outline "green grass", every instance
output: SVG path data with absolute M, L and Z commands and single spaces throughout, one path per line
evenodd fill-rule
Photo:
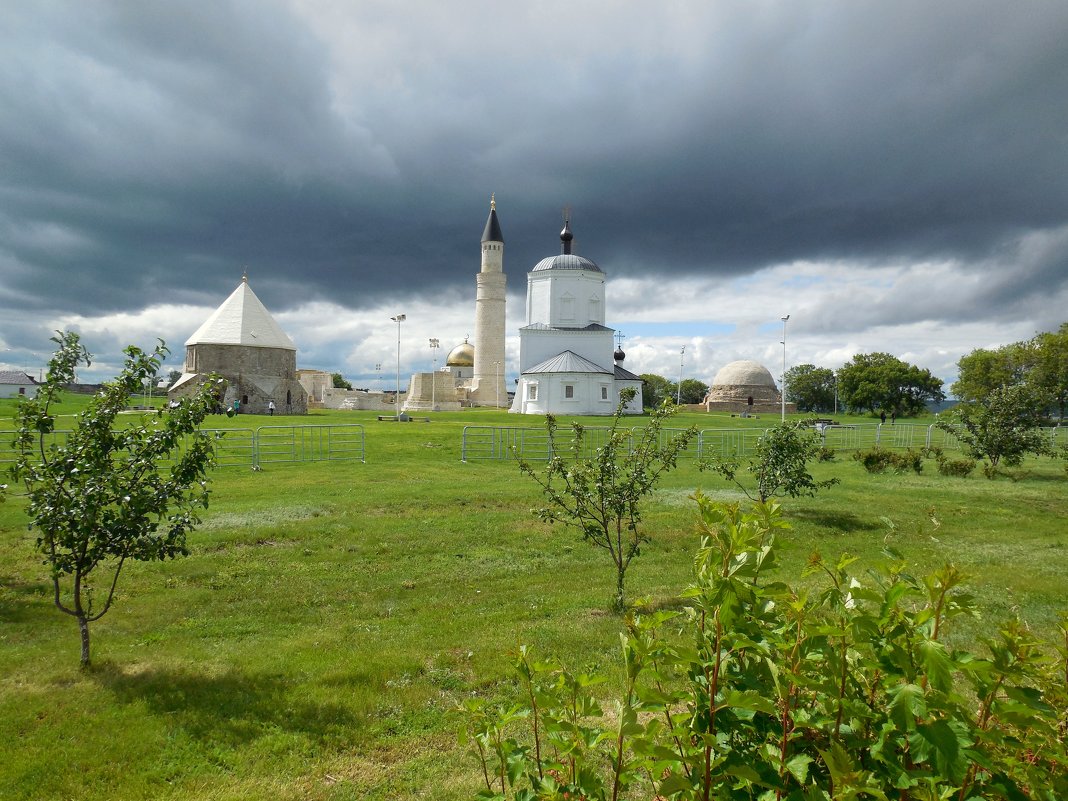
M 79 672 L 76 625 L 52 607 L 47 572 L 37 556 L 16 494 L 0 507 L 0 799 L 329 799 L 470 798 L 478 786 L 475 766 L 456 745 L 454 707 L 464 696 L 505 694 L 511 652 L 522 642 L 577 666 L 597 667 L 616 677 L 620 620 L 607 612 L 615 579 L 605 554 L 584 545 L 574 531 L 537 522 L 528 512 L 539 496 L 512 463 L 460 463 L 460 434 L 465 424 L 538 426 L 538 420 L 483 410 L 433 416 L 433 423 L 378 423 L 373 412 L 324 412 L 299 418 L 217 417 L 220 427 L 357 422 L 366 425 L 368 463 L 313 463 L 220 469 L 214 474 L 212 503 L 183 560 L 128 566 L 116 607 L 93 628 L 93 670 Z M 930 463 L 921 475 L 870 475 L 842 453 L 836 461 L 817 466 L 817 478 L 839 477 L 843 483 L 816 498 L 787 501 L 782 573 L 794 579 L 810 551 L 855 553 L 871 564 L 885 543 L 901 549 L 920 573 L 951 560 L 970 575 L 985 618 L 951 635 L 967 643 L 990 632 L 997 621 L 1018 613 L 1047 638 L 1068 601 L 1068 483 L 1061 463 L 1034 460 L 1009 479 L 943 478 Z M 650 505 L 645 524 L 654 540 L 628 572 L 628 593 L 671 605 L 687 582 L 695 541 L 691 493 L 697 488 L 727 499 L 738 495 L 721 480 L 686 463 L 667 478 Z M 776 422 L 690 414 L 679 420 L 708 428 Z

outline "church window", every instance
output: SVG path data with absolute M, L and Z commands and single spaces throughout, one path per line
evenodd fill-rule
M 575 317 L 574 304 L 574 298 L 568 295 L 561 297 L 561 320 L 573 321 Z
M 601 386 L 601 400 L 608 400 L 608 386 Z
M 589 301 L 589 316 L 590 322 L 599 324 L 602 323 L 601 314 L 601 305 L 598 297 L 591 297 Z
M 538 398 L 538 386 L 535 382 L 528 385 L 528 391 L 527 396 L 529 401 L 536 401 Z
M 564 387 L 564 397 L 567 399 L 573 399 L 575 396 L 575 386 L 571 384 L 566 384 Z

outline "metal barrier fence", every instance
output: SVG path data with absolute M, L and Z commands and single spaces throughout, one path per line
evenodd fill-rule
M 357 460 L 366 462 L 364 430 L 362 424 L 342 425 L 292 426 L 263 426 L 256 429 L 257 464 L 280 462 L 334 461 Z
M 255 467 L 269 463 L 358 460 L 366 463 L 365 436 L 364 427 L 359 424 L 338 425 L 276 426 L 262 426 L 255 429 L 202 429 L 201 433 L 211 436 L 215 439 L 215 454 L 218 467 Z M 0 435 L 0 465 L 13 463 L 15 456 L 13 440 Z M 63 444 L 70 431 L 56 431 L 49 435 L 48 444 Z
M 552 456 L 549 437 L 544 427 L 532 428 L 481 426 L 465 426 L 462 433 L 461 461 L 484 460 L 496 460 L 514 458 L 532 461 L 547 461 Z M 607 442 L 611 428 L 599 426 L 583 426 L 582 457 L 590 457 Z M 570 427 L 564 426 L 558 430 L 557 445 L 559 451 L 570 453 L 572 437 Z M 636 427 L 620 430 L 626 437 L 626 447 L 628 454 L 645 429 Z M 679 458 L 695 458 L 699 455 L 696 437 L 681 454 Z M 673 436 L 685 429 L 667 428 L 660 431 L 660 445 L 664 444 Z
M 825 448 L 844 451 L 866 450 L 877 446 L 890 449 L 937 447 L 946 450 L 960 450 L 960 443 L 954 433 L 945 431 L 933 425 L 891 424 L 869 424 L 814 426 Z M 549 439 L 544 428 L 529 428 L 478 426 L 465 426 L 463 430 L 461 452 L 462 461 L 506 459 L 513 457 L 531 461 L 546 461 L 550 458 Z M 702 429 L 680 458 L 702 458 L 714 455 L 747 457 L 754 454 L 758 443 L 768 429 L 733 429 Z M 584 427 L 584 456 L 589 456 L 604 443 L 609 429 L 605 427 Z M 1068 427 L 1044 428 L 1055 447 L 1068 446 Z M 558 448 L 570 444 L 570 432 L 561 428 L 558 438 Z M 630 448 L 644 429 L 632 428 L 627 431 Z M 661 443 L 678 432 L 683 429 L 664 429 L 661 433 Z

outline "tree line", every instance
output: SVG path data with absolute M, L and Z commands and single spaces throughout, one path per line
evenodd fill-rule
M 809 364 L 792 367 L 786 373 L 786 400 L 797 405 L 799 411 L 830 413 L 836 408 L 850 412 L 910 416 L 922 413 L 929 402 L 942 402 L 945 398 L 942 380 L 932 375 L 929 370 L 908 363 L 888 353 L 856 354 L 837 371 Z M 958 360 L 959 379 L 950 386 L 950 392 L 963 403 L 984 402 L 995 390 L 1022 386 L 1041 413 L 1055 411 L 1063 419 L 1068 399 L 1068 323 L 1063 323 L 1057 331 L 1040 333 L 1033 338 L 994 349 L 976 349 Z

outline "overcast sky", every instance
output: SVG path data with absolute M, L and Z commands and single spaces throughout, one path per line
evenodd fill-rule
M 402 371 L 431 369 L 430 336 L 447 350 L 473 331 L 475 282 L 490 194 L 496 193 L 508 279 L 509 376 L 515 376 L 526 272 L 541 258 L 558 252 L 562 207 L 571 207 L 576 252 L 596 261 L 608 275 L 607 324 L 623 332 L 629 370 L 710 379 L 731 359 L 752 358 L 782 372 L 782 316 L 789 314 L 786 362 L 838 367 L 857 352 L 889 351 L 952 382 L 960 355 L 1051 330 L 1068 319 L 1068 2 L 806 0 L 715 2 L 361 2 L 357 0 L 218 0 L 190 2 L 0 2 L 0 366 L 38 370 L 55 329 L 74 328 L 98 358 L 87 379 L 113 375 L 123 346 L 165 339 L 174 350 L 167 367 L 180 367 L 186 339 L 248 273 L 250 285 L 298 345 L 298 366 L 341 371 L 359 386 L 394 386 L 397 345 L 391 316 L 403 311 Z

